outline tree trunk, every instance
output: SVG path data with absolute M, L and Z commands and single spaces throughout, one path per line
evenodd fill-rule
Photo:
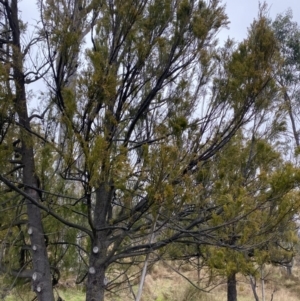
M 108 183 L 104 182 L 99 184 L 99 187 L 95 190 L 96 198 L 96 202 L 94 211 L 93 226 L 92 224 L 94 236 L 92 240 L 92 244 L 90 256 L 88 276 L 86 297 L 86 301 L 103 301 L 104 297 L 106 282 L 105 275 L 105 271 L 107 267 L 106 263 L 107 259 L 108 237 L 109 231 L 106 229 L 108 225 L 107 223 L 111 217 L 111 201 L 113 193 L 113 188 Z
M 288 112 L 290 119 L 292 127 L 292 130 L 296 145 L 298 147 L 300 146 L 299 135 L 297 130 L 296 123 L 293 112 L 291 99 L 290 98 L 287 92 L 285 92 L 284 95 L 284 99 L 287 104 Z
M 36 292 L 38 301 L 52 301 L 54 298 L 49 260 L 48 259 L 44 232 L 42 222 L 40 209 L 29 200 L 26 202 L 28 219 L 28 233 L 30 237 L 33 268 L 33 273 L 32 278 L 33 290 Z M 38 187 L 37 179 L 35 171 L 34 155 L 30 136 L 25 134 L 22 128 L 20 138 L 22 146 L 21 150 L 23 169 L 23 182 L 25 192 L 34 200 L 38 203 L 40 201 L 39 196 L 37 191 Z M 16 106 L 20 121 L 21 126 L 29 130 L 30 130 L 30 125 L 27 110 L 25 96 L 25 88 L 23 84 L 22 89 L 17 89 L 21 94 L 16 93 Z
M 292 275 L 292 265 L 287 265 L 286 268 L 288 277 L 291 277 Z
M 265 285 L 264 280 L 264 275 L 263 270 L 264 266 L 262 264 L 261 269 L 261 285 L 262 289 L 261 287 L 262 293 L 262 301 L 265 301 L 265 288 L 264 283 Z
M 236 273 L 234 272 L 229 275 L 228 274 L 227 281 L 227 301 L 237 301 L 237 291 L 236 286 L 237 282 L 236 281 Z
M 8 2 L 4 4 L 12 35 L 12 49 L 13 75 L 15 90 L 15 111 L 17 112 L 20 126 L 20 132 L 21 150 L 23 170 L 23 177 L 24 191 L 34 200 L 38 203 L 40 201 L 37 189 L 38 187 L 38 180 L 35 171 L 35 167 L 33 145 L 31 134 L 30 120 L 28 114 L 25 87 L 25 79 L 23 71 L 23 61 L 20 43 L 20 31 L 18 15 L 18 0 L 12 0 L 10 7 Z M 54 301 L 54 298 L 50 268 L 44 236 L 40 209 L 30 201 L 28 199 L 26 203 L 27 208 L 28 222 L 28 233 L 30 238 L 33 269 L 32 278 L 32 288 L 36 293 L 38 301 Z
M 98 263 L 101 259 L 100 257 L 95 254 L 94 254 L 90 256 L 90 258 L 88 275 L 87 286 L 86 297 L 86 301 L 103 301 L 104 299 L 106 281 L 105 278 L 105 269 L 104 265 Z
M 54 301 L 54 297 L 52 283 L 51 273 L 45 244 L 44 233 L 42 225 L 40 212 L 39 209 L 28 201 L 27 206 L 27 211 L 29 222 L 28 232 L 33 232 L 30 236 L 31 245 L 32 249 L 33 273 L 32 278 L 32 289 L 36 292 L 38 301 Z
M 137 295 L 136 300 L 136 301 L 140 301 L 141 299 L 144 285 L 147 272 L 147 271 L 149 260 L 150 253 L 149 252 L 146 256 L 142 272 L 141 278 Z M 154 240 L 155 236 L 155 233 L 157 220 L 158 214 L 153 225 L 149 241 L 149 244 L 152 244 Z
M 290 262 L 286 264 L 286 269 L 288 277 L 292 277 L 293 273 L 292 275 L 292 271 L 294 260 L 294 258 L 292 258 Z
M 259 301 L 259 298 L 257 294 L 256 287 L 256 279 L 252 276 L 250 274 L 250 282 L 252 290 L 254 295 L 255 301 Z

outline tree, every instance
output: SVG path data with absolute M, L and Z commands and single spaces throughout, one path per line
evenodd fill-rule
M 300 43 L 299 45 L 300 32 L 298 24 L 292 20 L 293 16 L 292 11 L 288 10 L 285 14 L 279 14 L 273 22 L 272 26 L 279 45 L 281 58 L 281 67 L 277 68 L 276 77 L 278 84 L 281 88 L 282 93 L 282 97 L 284 101 L 282 107 L 288 114 L 291 126 L 292 135 L 297 148 L 300 146 L 298 124 L 298 110 L 299 88 L 298 84 L 299 80 L 300 56 Z
M 36 204 L 40 203 L 38 191 L 38 182 L 35 170 L 34 152 L 31 135 L 32 129 L 32 125 L 27 106 L 25 85 L 26 81 L 26 71 L 24 70 L 23 61 L 26 50 L 22 52 L 21 45 L 21 36 L 22 24 L 18 18 L 18 2 L 14 0 L 9 3 L 6 1 L 1 1 L 1 16 L 3 21 L 1 30 L 2 34 L 2 45 L 7 45 L 6 49 L 1 48 L 1 55 L 2 67 L 7 73 L 5 77 L 3 85 L 7 84 L 7 96 L 8 100 L 12 99 L 14 117 L 14 122 L 19 125 L 18 142 L 14 141 L 15 151 L 21 156 L 18 169 L 22 170 L 22 175 L 23 193 L 29 197 L 26 200 L 26 204 L 28 220 L 28 232 L 34 253 L 32 257 L 33 272 L 32 275 L 34 289 L 39 295 L 38 300 L 54 300 L 50 268 L 49 261 L 48 261 L 40 210 Z M 11 186 L 12 182 L 1 176 L 2 182 Z M 6 145 L 4 138 L 2 142 L 2 147 Z M 6 96 L 2 101 L 6 102 Z M 9 135 L 6 130 L 5 135 Z
M 21 160 L 18 166 L 23 178 L 14 182 L 4 173 L 0 173 L 0 180 L 11 190 L 26 201 L 28 224 L 26 239 L 30 238 L 32 270 L 26 269 L 32 277 L 38 301 L 53 300 L 51 272 L 45 239 L 45 226 L 53 227 L 58 222 L 64 225 L 64 233 L 72 229 L 77 236 L 67 243 L 87 253 L 81 257 L 86 261 L 87 301 L 103 300 L 105 289 L 113 282 L 105 276 L 113 262 L 123 267 L 137 258 L 181 239 L 193 240 L 201 225 L 223 212 L 217 208 L 204 209 L 198 196 L 202 186 L 194 179 L 204 163 L 218 152 L 235 134 L 240 127 L 251 120 L 264 104 L 272 90 L 272 78 L 275 54 L 274 37 L 263 15 L 255 22 L 246 40 L 237 47 L 229 40 L 222 49 L 218 49 L 215 36 L 228 21 L 218 0 L 202 1 L 117 1 L 39 1 L 42 28 L 35 32 L 36 36 L 26 45 L 21 44 L 21 35 L 26 34 L 26 28 L 18 18 L 17 0 L 0 1 L 12 38 L 5 40 L 8 52 L 2 52 L 3 62 L 9 65 L 3 84 L 10 87 L 13 106 L 15 132 Z M 25 86 L 42 77 L 47 84 L 47 90 L 41 97 L 41 110 L 29 115 Z M 24 65 L 29 58 L 30 48 L 38 42 L 45 50 L 39 64 Z M 8 150 L 7 159 L 12 157 L 11 132 L 6 132 L 0 147 Z M 92 48 L 82 53 L 83 39 L 90 23 Z M 187 204 L 194 204 L 197 211 L 202 214 L 191 220 L 185 209 Z M 206 241 L 204 232 L 198 238 L 198 244 Z M 153 233 L 157 234 L 153 243 L 148 239 Z M 42 179 L 43 187 L 39 186 L 38 179 Z M 42 220 L 41 210 L 47 216 Z M 59 127 L 60 135 L 54 134 Z
M 280 264 L 284 265 L 291 261 L 294 255 L 293 245 L 297 243 L 296 227 L 294 218 L 299 209 L 299 194 L 297 190 L 299 186 L 299 169 L 282 159 L 280 154 L 266 139 L 262 139 L 257 131 L 249 140 L 240 132 L 214 157 L 206 168 L 205 178 L 207 183 L 211 183 L 209 201 L 216 207 L 222 207 L 223 211 L 220 215 L 216 215 L 208 222 L 213 224 L 206 228 L 211 229 L 212 225 L 217 229 L 210 237 L 211 241 L 210 246 L 204 246 L 201 251 L 211 267 L 220 271 L 227 279 L 227 301 L 237 301 L 236 276 L 238 272 L 255 277 L 257 270 L 257 264 L 261 267 L 266 263 Z

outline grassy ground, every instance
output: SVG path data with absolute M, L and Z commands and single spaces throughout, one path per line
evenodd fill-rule
M 214 289 L 209 293 L 203 293 L 189 285 L 186 280 L 185 280 L 177 275 L 167 280 L 163 275 L 163 279 L 153 279 L 153 284 L 147 288 L 145 288 L 145 297 L 144 301 L 156 300 L 157 301 L 166 301 L 170 300 L 179 301 L 187 300 L 192 301 L 222 301 L 226 300 L 226 284 L 220 285 Z M 265 292 L 265 300 L 268 301 L 272 300 L 275 301 L 299 301 L 300 287 L 298 270 L 295 270 L 293 277 L 287 277 L 285 272 L 281 268 L 267 267 L 266 271 Z M 253 294 L 249 281 L 246 277 L 240 276 L 238 278 L 238 301 L 251 301 L 255 300 Z M 261 283 L 258 283 L 257 292 L 261 301 Z M 153 288 L 158 296 L 153 295 Z M 192 273 L 188 277 L 193 278 Z
M 85 301 L 85 294 L 81 291 L 74 288 L 70 288 L 66 290 L 62 289 L 56 291 L 56 299 L 59 295 L 64 301 Z M 34 296 L 33 294 L 29 293 L 25 294 L 23 290 L 23 293 L 20 291 L 14 291 L 11 295 L 6 297 L 4 300 L 7 301 L 32 301 Z
M 152 275 L 148 275 L 144 293 L 144 297 L 143 301 L 172 301 L 182 301 L 186 300 L 191 301 L 222 301 L 226 300 L 226 284 L 220 285 L 214 289 L 209 293 L 200 292 L 192 286 L 184 279 L 178 275 L 170 274 L 167 275 L 163 272 Z M 286 273 L 282 268 L 274 267 L 267 267 L 265 271 L 265 300 L 268 301 L 299 301 L 300 290 L 299 275 L 300 270 L 295 269 L 293 277 L 287 277 Z M 251 301 L 255 300 L 253 294 L 249 281 L 246 277 L 240 276 L 238 278 L 238 301 Z M 261 283 L 257 283 L 257 293 L 261 301 Z M 193 278 L 192 273 L 186 273 L 189 278 Z M 196 278 L 194 274 L 194 281 Z
M 222 284 L 213 289 L 210 293 L 204 293 L 195 288 L 185 279 L 177 274 L 169 268 L 161 264 L 152 268 L 150 273 L 147 275 L 143 293 L 142 301 L 222 301 L 226 300 L 226 285 Z M 267 267 L 265 271 L 266 278 L 265 285 L 265 301 L 298 301 L 300 293 L 300 268 L 294 269 L 292 277 L 288 277 L 282 268 L 274 267 Z M 57 293 L 64 301 L 85 301 L 85 294 L 80 290 L 73 286 L 71 281 L 66 281 L 58 287 Z M 238 301 L 254 301 L 253 293 L 248 279 L 242 276 L 238 276 Z M 4 299 L 6 301 L 15 301 L 19 300 L 28 301 L 32 300 L 32 294 L 24 294 L 24 289 L 19 291 L 15 290 L 12 294 Z M 127 292 L 122 296 L 118 297 L 114 296 L 107 296 L 107 301 L 125 301 L 134 300 L 133 295 Z M 197 277 L 197 273 L 188 269 L 184 269 L 184 275 L 196 281 Z M 257 293 L 261 299 L 261 286 L 258 282 Z M 132 290 L 137 291 L 137 285 L 135 285 Z

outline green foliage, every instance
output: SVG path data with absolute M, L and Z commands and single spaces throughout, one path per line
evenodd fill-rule
M 233 274 L 240 273 L 247 275 L 256 275 L 257 265 L 262 265 L 266 263 L 285 264 L 294 257 L 294 246 L 298 243 L 298 239 L 294 222 L 294 214 L 299 211 L 300 199 L 298 190 L 299 184 L 299 169 L 290 163 L 285 163 L 281 156 L 267 140 L 254 138 L 247 140 L 240 132 L 231 142 L 220 151 L 200 175 L 200 179 L 211 177 L 210 183 L 210 200 L 216 206 L 222 206 L 222 212 L 218 214 L 214 213 L 210 222 L 217 229 L 211 237 L 213 246 L 202 247 L 201 252 L 203 259 L 211 269 L 226 277 Z
M 276 18 L 272 25 L 276 38 L 277 38 L 281 53 L 284 60 L 283 65 L 283 69 L 280 70 L 280 74 L 284 77 L 284 79 L 288 85 L 294 82 L 293 81 L 298 79 L 298 75 L 295 71 L 299 69 L 300 59 L 300 45 L 299 41 L 300 33 L 298 24 L 294 21 L 292 21 L 293 15 L 291 10 L 287 10 L 284 14 L 279 14 Z
M 253 270 L 253 262 L 246 256 L 250 248 L 255 250 L 255 260 L 263 262 L 272 256 L 262 246 L 275 244 L 271 232 L 277 230 L 282 243 L 293 244 L 292 226 L 287 230 L 281 230 L 298 208 L 299 171 L 293 165 L 286 163 L 270 142 L 257 134 L 251 141 L 238 130 L 246 123 L 255 131 L 261 115 L 268 111 L 277 92 L 277 88 L 273 77 L 278 58 L 276 37 L 262 11 L 250 28 L 247 38 L 237 46 L 230 40 L 221 48 L 217 47 L 216 33 L 228 23 L 221 1 L 138 1 L 134 0 L 98 1 L 72 1 L 67 5 L 62 1 L 47 0 L 41 7 L 42 27 L 35 40 L 47 49 L 45 64 L 28 72 L 24 65 L 10 74 L 8 69 L 0 69 L 0 100 L 3 105 L 0 110 L 0 121 L 2 129 L 0 145 L 1 183 L 0 192 L 1 204 L 5 207 L 1 213 L 1 238 L 5 243 L 5 257 L 8 274 L 15 270 L 35 268 L 35 252 L 27 252 L 26 263 L 17 264 L 22 248 L 31 249 L 32 238 L 25 228 L 33 222 L 40 225 L 48 241 L 43 253 L 52 266 L 65 273 L 87 273 L 87 299 L 102 299 L 92 294 L 105 289 L 98 283 L 109 271 L 114 277 L 114 281 L 131 284 L 136 277 L 127 276 L 136 273 L 135 268 L 145 255 L 159 249 L 162 255 L 169 249 L 171 257 L 182 256 L 192 246 L 202 247 L 210 267 L 228 274 L 239 271 L 246 273 Z M 32 117 L 27 114 L 27 102 L 23 79 L 30 85 L 28 74 L 43 74 L 50 88 L 41 99 L 41 108 L 34 108 Z M 28 220 L 30 208 L 41 210 L 41 221 Z M 83 53 L 83 41 L 90 29 L 92 46 Z M 277 133 L 285 128 L 281 122 L 271 129 Z M 16 55 L 3 57 L 14 66 Z M 25 107 L 20 111 L 15 104 L 17 99 Z M 21 61 L 31 60 L 24 51 Z M 111 267 L 113 262 L 120 267 L 117 272 Z M 20 160 L 12 161 L 16 152 Z M 9 208 L 13 208 L 9 215 L 5 216 Z M 110 283 L 108 289 L 118 287 Z
M 296 116 L 298 115 L 299 99 L 299 88 L 298 81 L 299 83 L 300 53 L 300 42 L 299 44 L 300 33 L 298 23 L 292 20 L 293 16 L 292 11 L 288 9 L 285 13 L 277 15 L 276 19 L 272 23 L 272 29 L 277 40 L 277 44 L 279 49 L 279 55 L 277 67 L 274 73 L 277 83 L 280 89 L 281 104 L 281 108 L 283 111 L 288 113 L 287 119 L 289 121 L 297 148 L 300 145 L 298 131 L 298 125 L 296 121 Z

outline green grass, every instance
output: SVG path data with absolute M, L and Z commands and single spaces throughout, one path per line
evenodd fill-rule
M 59 293 L 59 295 L 63 300 L 68 301 L 85 301 L 85 293 L 73 288 L 71 288 L 67 290 L 58 290 L 55 294 L 57 299 Z M 34 295 L 32 293 L 28 293 L 26 294 L 15 291 L 13 291 L 11 295 L 6 297 L 3 301 L 30 301 L 32 300 Z

